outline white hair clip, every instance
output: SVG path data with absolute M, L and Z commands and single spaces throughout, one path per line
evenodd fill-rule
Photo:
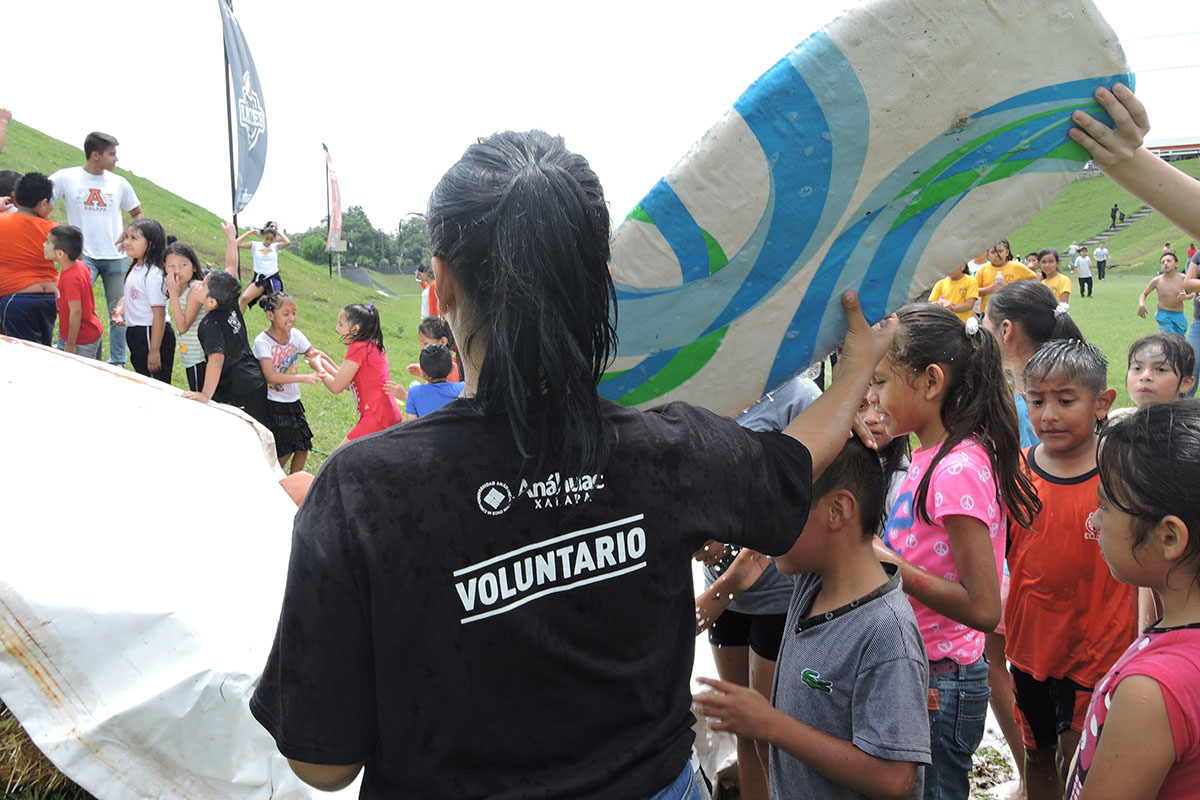
M 978 334 L 980 327 L 978 319 L 973 315 L 965 319 L 965 327 L 966 333 L 969 337 L 973 337 Z
M 1069 309 L 1069 304 L 1065 302 L 1060 302 L 1054 310 L 1054 315 L 1056 318 L 1068 313 Z

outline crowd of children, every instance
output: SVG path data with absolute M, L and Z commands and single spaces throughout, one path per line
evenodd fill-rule
M 1200 476 L 1200 401 L 1183 399 L 1195 388 L 1196 357 L 1183 335 L 1182 303 L 1200 284 L 1195 264 L 1184 277 L 1169 246 L 1139 303 L 1156 291 L 1161 333 L 1140 338 L 1127 351 L 1126 387 L 1134 408 L 1114 410 L 1105 354 L 1085 339 L 1068 312 L 1073 287 L 1052 247 L 1015 260 L 1005 239 L 971 263 L 965 260 L 936 285 L 927 300 L 898 310 L 891 347 L 876 367 L 860 409 L 860 429 L 813 481 L 807 518 L 793 548 L 771 561 L 747 548 L 734 555 L 713 541 L 697 556 L 716 568 L 697 604 L 697 632 L 711 627 L 721 680 L 708 678 L 694 702 L 713 728 L 737 734 L 747 796 L 964 798 L 990 700 L 1019 765 L 1019 794 L 1032 799 L 1194 795 L 1200 771 L 1200 505 L 1189 488 Z M 407 371 L 426 382 L 404 388 L 392 380 L 378 309 L 354 303 L 339 311 L 335 330 L 348 349 L 340 365 L 297 329 L 297 303 L 283 288 L 277 258 L 288 237 L 272 222 L 260 230 L 260 244 L 226 224 L 227 268 L 204 272 L 192 247 L 169 238 L 158 221 L 142 217 L 129 224 L 121 242 L 129 262 L 124 295 L 111 317 L 124 328 L 132 366 L 143 375 L 169 382 L 177 345 L 192 399 L 236 405 L 273 431 L 281 467 L 298 473 L 314 446 L 299 387 L 318 383 L 334 394 L 353 388 L 359 419 L 342 444 L 396 425 L 405 418 L 426 417 L 461 395 L 463 370 L 428 274 L 426 300 L 434 311 L 419 327 L 420 360 Z M 54 272 L 61 347 L 78 355 L 98 357 L 101 333 L 79 227 L 49 224 L 23 226 L 43 238 L 44 267 L 21 274 L 36 288 Z M 815 396 L 798 384 L 801 400 L 747 413 L 745 426 L 779 430 Z M 1137 103 L 1122 88 L 1096 95 L 1121 126 L 1140 126 Z M 13 193 L 18 209 L 49 208 L 45 178 L 34 173 Z M 1088 248 L 1072 245 L 1070 256 L 1084 298 L 1092 296 Z M 45 298 L 20 298 L 2 307 L 19 321 L 44 315 Z M 244 291 L 237 277 L 237 249 L 253 248 L 255 277 Z M 268 326 L 250 342 L 244 314 L 258 303 Z M 1099 160 L 1120 176 L 1122 159 Z
M 374 305 L 351 304 L 340 311 L 335 329 L 348 349 L 342 366 L 315 348 L 296 326 L 298 308 L 285 290 L 278 265 L 278 253 L 290 240 L 274 221 L 239 234 L 231 223 L 221 223 L 227 241 L 224 270 L 204 270 L 193 246 L 170 237 L 158 221 L 139 214 L 118 241 L 126 264 L 123 294 L 110 313 L 114 329 L 122 331 L 130 365 L 139 374 L 170 383 L 177 351 L 188 388 L 183 397 L 203 402 L 217 401 L 238 407 L 272 430 L 281 467 L 294 474 L 303 470 L 314 441 L 300 396 L 300 384 L 322 384 L 336 394 L 352 386 L 360 419 L 342 443 L 396 425 L 405 418 L 397 399 L 406 400 L 409 418 L 428 415 L 457 397 L 464 386 L 450 328 L 439 316 L 424 317 L 417 331 L 422 350 L 419 363 L 407 367 L 416 380 L 411 391 L 393 382 L 384 347 L 381 320 Z M 4 239 L 17 245 L 3 250 L 11 267 L 0 271 L 0 333 L 49 345 L 57 322 L 59 348 L 80 356 L 101 359 L 104 329 L 95 304 L 92 273 L 84 259 L 86 239 L 81 228 L 49 221 L 56 186 L 41 173 L 5 174 L 1 192 L 14 199 L 11 213 L 0 214 Z M 267 327 L 251 341 L 244 314 L 257 303 L 264 312 Z M 238 249 L 252 250 L 254 276 L 243 291 L 238 275 Z M 313 372 L 301 374 L 297 365 L 302 355 Z
M 1177 598 L 1196 586 L 1188 548 L 1178 544 L 1155 576 L 1117 571 L 1115 558 L 1138 562 L 1129 539 L 1113 545 L 1102 521 L 1102 467 L 1096 447 L 1104 432 L 1144 424 L 1150 407 L 1182 400 L 1194 386 L 1195 359 L 1191 346 L 1177 331 L 1143 337 L 1129 346 L 1126 386 L 1133 408 L 1114 409 L 1105 356 L 1085 339 L 1069 312 L 1072 283 L 1058 271 L 1059 253 L 1051 247 L 1029 255 L 1026 266 L 1014 261 L 1005 240 L 989 249 L 980 280 L 963 264 L 935 286 L 927 303 L 903 307 L 892 350 L 877 369 L 861 415 L 881 444 L 916 442 L 910 457 L 895 462 L 882 449 L 865 477 L 853 443 L 814 486 L 812 511 L 794 551 L 773 561 L 783 573 L 801 573 L 769 654 L 775 677 L 770 693 L 735 675 L 701 681 L 712 689 L 695 697 L 714 729 L 735 732 L 741 742 L 770 744 L 764 796 L 966 798 L 973 751 L 980 745 L 989 700 L 1020 769 L 1012 797 L 1062 798 L 1070 785 L 1076 793 L 1098 752 L 1090 721 L 1105 718 L 1092 699 L 1101 690 L 1111 700 L 1111 671 L 1144 629 L 1160 631 L 1165 607 L 1159 589 L 1174 562 L 1187 571 L 1171 587 Z M 708 590 L 697 599 L 698 627 L 719 630 L 727 607 L 762 590 L 768 563 L 744 549 L 708 578 Z M 1172 253 L 1149 288 L 1178 301 L 1184 289 Z M 1197 685 L 1166 701 L 1168 716 L 1193 711 Z M 1146 500 L 1122 478 L 1122 502 L 1141 512 Z M 1178 409 L 1175 417 L 1200 424 L 1199 405 Z M 739 760 L 758 770 L 753 748 L 738 746 Z M 711 563 L 724 551 L 712 543 L 696 557 Z M 1137 446 L 1138 459 L 1179 457 Z M 901 614 L 891 599 L 900 586 L 909 599 Z M 1182 680 L 1200 679 L 1193 663 Z M 1087 759 L 1071 771 L 1076 750 Z M 894 489 L 883 504 L 887 480 Z M 874 522 L 879 504 L 885 523 Z

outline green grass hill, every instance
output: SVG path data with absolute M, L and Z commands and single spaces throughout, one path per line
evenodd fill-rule
M 347 304 L 375 302 L 383 321 L 386 350 L 395 380 L 407 384 L 411 379 L 404 369 L 418 357 L 419 289 L 410 276 L 371 274 L 398 295 L 390 298 L 346 280 L 330 279 L 326 265 L 314 265 L 289 252 L 280 252 L 279 263 L 287 291 L 295 297 L 298 313 L 297 326 L 313 343 L 340 363 L 346 350 L 334 331 L 339 310 Z M 225 241 L 218 216 L 151 182 L 120 168 L 115 171 L 131 181 L 146 215 L 160 221 L 168 233 L 193 245 L 202 261 L 210 261 L 218 266 L 224 263 Z M 9 123 L 7 141 L 0 157 L 0 169 L 51 173 L 60 168 L 84 163 L 83 150 L 51 138 L 14 120 Z M 314 437 L 314 451 L 305 469 L 312 472 L 358 420 L 352 392 L 333 395 L 321 386 L 302 386 L 302 398 Z M 258 307 L 248 310 L 246 322 L 251 340 L 269 324 Z M 188 386 L 177 356 L 172 384 L 186 390 Z M 105 305 L 100 281 L 96 283 L 96 307 L 103 318 Z M 242 280 L 250 278 L 250 255 L 243 250 Z M 65 213 L 56 208 L 52 218 L 65 222 Z

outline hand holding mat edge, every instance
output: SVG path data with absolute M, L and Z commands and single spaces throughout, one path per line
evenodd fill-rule
M 783 432 L 804 444 L 810 453 L 814 477 L 820 475 L 842 449 L 855 426 L 854 421 L 876 366 L 890 351 L 899 320 L 892 314 L 872 327 L 863 315 L 857 292 L 847 291 L 840 296 L 847 326 L 837 380 L 818 398 L 786 427 Z M 869 447 L 875 444 L 868 431 L 869 440 L 863 440 Z

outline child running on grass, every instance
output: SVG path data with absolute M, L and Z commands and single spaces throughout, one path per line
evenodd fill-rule
M 914 614 L 902 591 L 897 565 L 879 563 L 872 544 L 882 519 L 886 481 L 877 454 L 853 437 L 813 486 L 813 502 L 802 534 L 789 552 L 774 559 L 780 571 L 797 577 L 780 650 L 772 701 L 736 683 L 704 678 L 699 681 L 717 691 L 698 694 L 694 699 L 714 728 L 770 742 L 770 784 L 774 798 L 923 797 L 924 765 L 930 763 L 929 718 L 926 709 L 926 655 Z
M 1097 507 L 1098 475 L 1096 457 L 1097 431 L 1116 395 L 1106 386 L 1107 360 L 1095 346 L 1076 340 L 1054 340 L 1042 345 L 1028 362 L 1023 375 L 1030 417 L 1041 443 L 1026 450 L 1027 470 L 1043 506 L 1029 526 L 1013 525 L 1008 558 L 1012 584 L 1005 612 L 1006 646 L 1024 748 L 1024 773 L 1028 800 L 1057 800 L 1063 796 L 1067 767 L 1084 728 L 1084 715 L 1095 684 L 1125 649 L 1136 633 L 1136 596 L 1132 588 L 1118 582 L 1105 570 L 1092 517 Z
M 294 327 L 297 317 L 296 305 L 292 296 L 284 292 L 273 292 L 261 298 L 260 305 L 271 325 L 255 338 L 253 349 L 267 383 L 268 425 L 274 436 L 280 467 L 292 474 L 302 471 L 312 447 L 312 436 L 300 396 L 300 383 L 315 385 L 322 382 L 322 354 L 314 348 L 302 332 Z M 298 360 L 303 355 L 316 373 L 298 374 Z
M 1161 331 L 1186 336 L 1187 332 L 1188 320 L 1183 311 L 1183 301 L 1191 299 L 1192 295 L 1186 292 L 1184 288 L 1185 278 L 1178 270 L 1177 256 L 1171 251 L 1161 256 L 1160 263 L 1162 272 L 1150 280 L 1149 284 L 1139 297 L 1137 314 L 1144 319 L 1148 313 L 1145 302 L 1148 295 L 1153 292 L 1157 293 L 1158 310 L 1155 315 L 1155 319 Z
M 1100 550 L 1116 580 L 1154 590 L 1163 601 L 1163 617 L 1137 638 L 1098 683 L 1085 717 L 1085 728 L 1068 783 L 1068 800 L 1113 800 L 1135 797 L 1156 797 L 1162 800 L 1193 798 L 1200 783 L 1200 496 L 1194 490 L 1200 481 L 1200 401 L 1191 399 L 1149 406 L 1104 430 L 1100 437 L 1099 462 L 1100 498 L 1096 518 Z
M 1001 616 L 1000 581 L 1007 519 L 1027 525 L 1040 506 L 1028 477 L 1021 470 L 1016 414 L 1003 373 L 999 343 L 972 318 L 964 323 L 949 311 L 926 304 L 911 304 L 898 311 L 899 327 L 890 353 L 876 368 L 869 397 L 886 419 L 887 432 L 894 436 L 915 433 L 919 443 L 888 521 L 884 542 L 876 543 L 878 557 L 898 564 L 930 657 L 928 706 L 933 763 L 926 773 L 926 797 L 967 797 L 973 753 L 982 738 L 989 693 L 984 633 L 994 630 Z

